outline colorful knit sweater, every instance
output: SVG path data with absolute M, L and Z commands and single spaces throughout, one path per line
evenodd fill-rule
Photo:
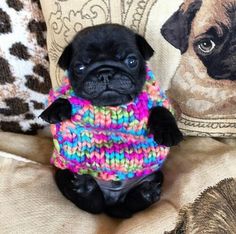
M 53 155 L 50 162 L 60 169 L 68 169 L 75 173 L 84 174 L 90 174 L 95 177 L 104 180 L 122 180 L 147 175 L 159 169 L 163 163 L 168 153 L 169 148 L 165 146 L 156 144 L 152 135 L 148 133 L 147 125 L 150 108 L 157 106 L 164 106 L 170 110 L 171 108 L 169 101 L 161 90 L 151 70 L 147 69 L 146 80 L 143 90 L 132 102 L 115 107 L 102 107 L 94 106 L 88 101 L 76 96 L 75 95 L 70 85 L 67 77 L 65 77 L 62 86 L 55 90 L 51 90 L 49 97 L 49 104 L 59 98 L 64 98 L 68 99 L 72 106 L 72 118 L 63 122 L 51 125 L 51 129 L 55 146 Z

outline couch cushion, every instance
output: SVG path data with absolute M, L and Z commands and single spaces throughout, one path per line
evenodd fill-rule
M 231 142 L 222 142 L 209 138 L 188 138 L 177 147 L 173 148 L 163 170 L 165 176 L 165 180 L 161 200 L 148 209 L 135 215 L 133 218 L 126 220 L 118 220 L 112 219 L 104 215 L 91 215 L 79 209 L 63 197 L 57 188 L 53 179 L 54 169 L 48 165 L 51 151 L 52 147 L 48 139 L 42 138 L 39 145 L 39 137 L 34 136 L 30 136 L 25 139 L 25 136 L 11 133 L 7 133 L 8 140 L 17 139 L 18 145 L 12 145 L 11 149 L 8 144 L 4 144 L 4 141 L 0 141 L 0 151 L 15 152 L 15 154 L 8 154 L 0 152 L 0 172 L 1 176 L 0 185 L 0 226 L 3 233 L 25 232 L 32 233 L 120 233 L 161 233 L 172 230 L 175 226 L 177 215 L 182 206 L 194 201 L 197 196 L 208 187 L 214 185 L 223 179 L 230 177 L 236 177 L 235 162 L 236 164 L 236 153 L 235 140 Z M 35 162 L 22 162 L 15 156 L 21 156 L 26 155 L 27 159 Z M 3 138 L 5 133 L 0 133 L 0 139 Z M 27 142 L 31 142 L 29 150 Z

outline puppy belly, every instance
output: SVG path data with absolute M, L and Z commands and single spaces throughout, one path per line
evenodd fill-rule
M 120 202 L 123 202 L 128 192 L 135 187 L 136 187 L 146 181 L 151 181 L 155 178 L 154 174 L 150 174 L 150 175 L 145 176 L 122 181 L 106 181 L 96 178 L 95 179 L 103 193 L 105 200 L 106 204 L 109 205 L 113 205 Z

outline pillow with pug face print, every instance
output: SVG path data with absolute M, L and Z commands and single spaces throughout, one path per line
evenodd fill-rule
M 178 10 L 168 19 L 162 27 L 161 32 L 163 36 L 167 41 L 181 52 L 181 58 L 180 63 L 173 78 L 168 92 L 173 101 L 178 113 L 178 117 L 179 126 L 186 135 L 193 135 L 223 137 L 236 137 L 236 36 L 235 32 L 236 28 L 236 1 L 232 0 L 185 0 Z

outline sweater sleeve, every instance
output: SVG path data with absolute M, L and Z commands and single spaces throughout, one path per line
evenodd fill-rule
M 67 77 L 65 77 L 62 83 L 62 85 L 56 88 L 50 90 L 48 100 L 48 106 L 50 105 L 56 100 L 60 98 L 62 98 L 67 99 L 68 97 L 68 93 L 70 92 L 70 88 L 69 81 Z
M 160 88 L 159 84 L 152 71 L 150 69 L 147 74 L 148 74 L 149 79 L 147 83 L 146 81 L 146 88 L 148 92 L 149 96 L 148 106 L 149 108 L 150 109 L 157 106 L 161 106 L 166 108 L 167 109 L 174 115 L 174 110 L 171 104 L 171 102 L 169 98 L 166 95 L 165 91 Z

